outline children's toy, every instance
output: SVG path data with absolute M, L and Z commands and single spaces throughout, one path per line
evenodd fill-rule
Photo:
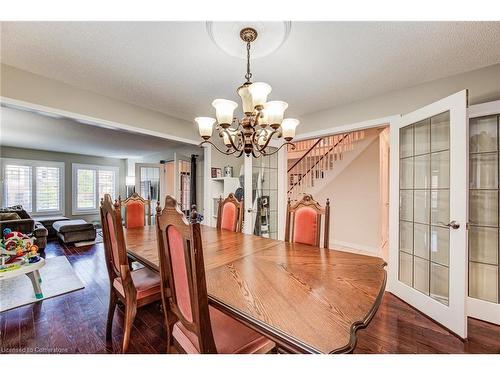
M 25 262 L 34 263 L 39 262 L 40 258 L 38 252 L 38 246 L 33 244 L 34 238 L 17 231 L 13 231 L 9 228 L 5 228 L 3 232 L 4 238 L 0 242 L 0 269 L 13 268 L 6 265 L 18 264 L 23 265 Z

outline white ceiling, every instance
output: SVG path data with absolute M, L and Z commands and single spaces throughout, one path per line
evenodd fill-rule
M 145 157 L 159 153 L 166 153 L 180 147 L 191 147 L 184 144 L 151 136 L 120 131 L 79 123 L 71 119 L 49 117 L 38 113 L 5 107 L 1 107 L 0 126 L 1 141 L 0 146 L 7 146 L 61 152 L 116 158 L 138 158 Z
M 227 55 L 211 41 L 203 22 L 2 22 L 1 55 L 3 63 L 111 97 L 163 112 L 182 119 L 192 120 L 195 116 L 212 114 L 211 101 L 219 97 L 237 100 L 235 89 L 244 81 L 245 63 L 241 59 Z M 490 65 L 500 63 L 500 22 L 292 22 L 290 35 L 281 48 L 269 55 L 252 63 L 253 81 L 267 81 L 273 88 L 272 98 L 289 102 L 288 116 L 298 116 L 448 76 Z

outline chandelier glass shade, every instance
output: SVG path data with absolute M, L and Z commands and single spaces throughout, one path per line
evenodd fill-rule
M 243 115 L 241 119 L 234 117 L 234 113 L 238 106 L 236 102 L 224 99 L 217 99 L 212 102 L 215 112 L 216 119 L 209 117 L 199 117 L 195 118 L 202 141 L 200 145 L 210 144 L 223 154 L 239 157 L 243 155 L 257 157 L 274 154 L 285 145 L 290 145 L 292 149 L 296 148 L 291 142 L 295 135 L 295 129 L 299 123 L 298 119 L 284 118 L 284 114 L 289 105 L 283 101 L 267 101 L 272 89 L 269 84 L 262 82 L 251 83 L 252 74 L 250 70 L 250 45 L 257 37 L 257 32 L 251 28 L 246 28 L 240 31 L 240 36 L 247 46 L 247 65 L 246 82 L 238 88 L 237 92 L 241 99 Z M 215 123 L 218 134 L 227 150 L 222 150 L 210 141 Z M 269 151 L 268 146 L 273 137 L 278 138 L 285 138 L 283 143 L 279 148 Z

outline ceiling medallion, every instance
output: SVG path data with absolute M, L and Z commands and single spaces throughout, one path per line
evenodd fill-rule
M 245 77 L 246 81 L 236 90 L 242 101 L 244 117 L 240 119 L 233 117 L 235 109 L 239 106 L 236 102 L 224 99 L 215 99 L 212 104 L 216 111 L 216 119 L 209 117 L 199 117 L 195 118 L 202 141 L 199 145 L 210 144 L 223 154 L 239 157 L 243 155 L 256 157 L 271 155 L 277 152 L 285 145 L 291 145 L 292 149 L 296 148 L 291 142 L 295 135 L 295 129 L 299 123 L 298 119 L 283 118 L 288 105 L 285 101 L 266 101 L 272 90 L 271 86 L 263 82 L 251 82 L 252 74 L 250 68 L 250 57 L 251 43 L 257 41 L 258 33 L 253 27 L 245 27 L 239 31 L 240 38 L 246 45 L 246 53 L 247 67 Z M 212 136 L 214 124 L 217 120 L 216 129 L 227 150 L 222 150 L 209 140 Z M 273 137 L 279 138 L 283 137 L 285 141 L 279 148 L 271 152 L 267 147 Z

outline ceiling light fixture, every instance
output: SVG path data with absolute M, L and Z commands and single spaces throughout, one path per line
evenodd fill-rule
M 242 101 L 244 117 L 240 119 L 233 117 L 235 109 L 239 106 L 236 102 L 224 99 L 215 99 L 212 104 L 216 111 L 216 119 L 209 117 L 198 117 L 194 119 L 198 126 L 200 135 L 203 140 L 199 145 L 210 144 L 223 154 L 239 157 L 243 155 L 257 157 L 271 155 L 277 152 L 285 145 L 291 145 L 292 149 L 296 148 L 291 142 L 295 135 L 296 128 L 299 123 L 298 119 L 284 118 L 284 113 L 289 105 L 283 101 L 266 101 L 272 90 L 271 86 L 263 82 L 251 82 L 252 74 L 250 70 L 250 53 L 251 43 L 255 41 L 258 34 L 254 28 L 247 27 L 240 30 L 240 38 L 246 43 L 247 57 L 247 70 L 245 76 L 246 82 L 236 90 Z M 215 121 L 217 122 L 216 129 L 227 150 L 222 150 L 209 140 L 212 135 Z M 268 146 L 274 135 L 277 139 L 283 137 L 285 141 L 280 147 L 271 152 Z

